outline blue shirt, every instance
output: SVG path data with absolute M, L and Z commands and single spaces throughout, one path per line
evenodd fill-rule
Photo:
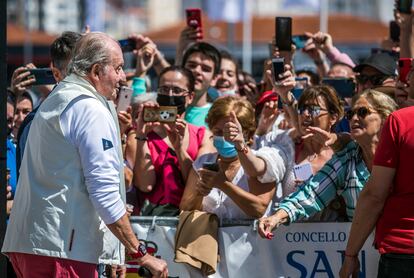
M 11 139 L 7 139 L 7 167 L 10 171 L 10 175 L 9 184 L 12 188 L 12 192 L 13 196 L 14 196 L 16 189 L 16 185 L 17 175 L 16 170 L 17 172 L 16 163 L 16 148 L 13 143 Z
M 202 107 L 190 106 L 187 109 L 185 113 L 185 120 L 190 123 L 196 126 L 203 126 L 207 128 L 209 128 L 208 127 L 205 121 L 210 108 L 211 108 L 212 104 L 208 102 L 208 104 Z

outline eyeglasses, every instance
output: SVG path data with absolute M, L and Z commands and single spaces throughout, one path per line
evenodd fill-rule
M 306 110 L 312 117 L 316 117 L 321 115 L 321 111 L 327 111 L 326 109 L 319 107 L 321 106 L 311 105 L 305 105 L 303 106 L 298 108 L 298 113 L 301 115 L 303 115 Z
M 368 115 L 372 113 L 374 113 L 369 110 L 369 108 L 365 107 L 359 107 L 359 108 L 351 110 L 349 110 L 346 114 L 346 118 L 349 120 L 351 120 L 356 113 L 359 118 L 363 119 Z
M 157 91 L 160 94 L 169 95 L 171 91 L 173 95 L 183 95 L 188 92 L 188 90 L 175 86 L 160 86 Z
M 361 84 L 366 84 L 369 80 L 372 85 L 377 86 L 382 85 L 383 81 L 388 78 L 388 76 L 380 74 L 374 75 L 363 75 L 361 74 L 356 76 L 357 82 Z

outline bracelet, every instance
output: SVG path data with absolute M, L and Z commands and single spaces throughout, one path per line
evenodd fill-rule
M 135 137 L 138 141 L 147 141 L 148 139 L 148 137 L 146 136 L 139 136 L 139 135 Z
M 244 142 L 243 145 L 241 149 L 236 148 L 237 152 L 243 152 L 241 153 L 246 154 L 249 152 L 249 148 L 248 147 Z

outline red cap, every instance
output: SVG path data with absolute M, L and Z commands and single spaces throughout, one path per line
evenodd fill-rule
M 272 91 L 273 90 L 271 90 L 263 92 L 256 104 L 256 106 L 260 106 L 264 104 L 265 102 L 272 101 L 277 101 L 278 99 L 278 95 L 277 93 Z

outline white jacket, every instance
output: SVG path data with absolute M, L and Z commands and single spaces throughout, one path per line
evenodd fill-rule
M 109 230 L 98 215 L 90 200 L 86 186 L 80 158 L 76 148 L 66 140 L 61 128 L 59 120 L 62 113 L 72 100 L 81 96 L 86 96 L 99 100 L 99 104 L 108 108 L 108 102 L 97 93 L 93 86 L 84 79 L 72 74 L 60 83 L 41 105 L 32 123 L 20 171 L 20 177 L 14 203 L 1 252 L 18 252 L 63 258 L 90 263 L 123 263 L 124 255 L 124 249 L 120 243 Z M 120 193 L 125 202 L 125 189 L 123 181 L 122 151 L 118 151 L 120 166 Z

